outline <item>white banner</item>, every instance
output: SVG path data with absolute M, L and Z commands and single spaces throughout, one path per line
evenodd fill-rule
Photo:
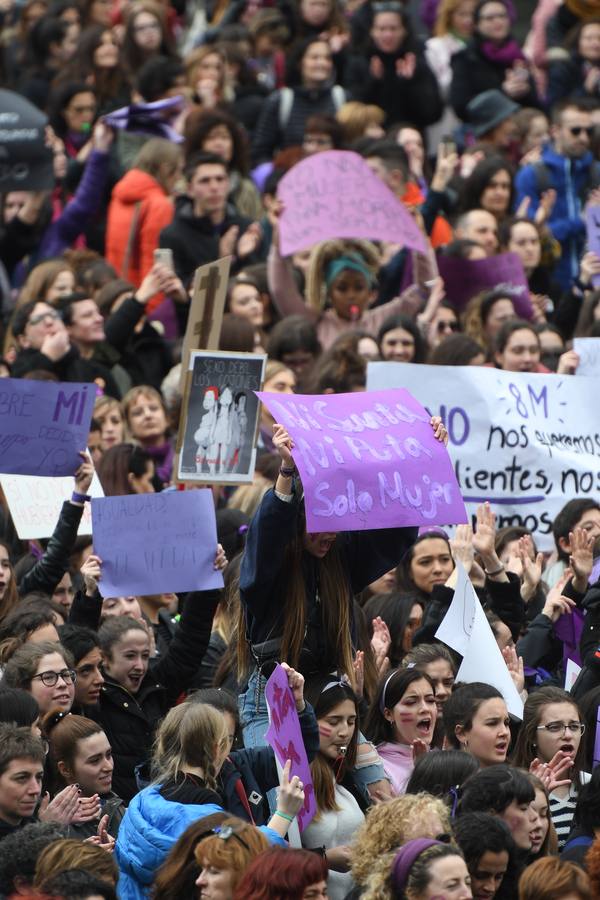
M 22 540 L 32 540 L 50 537 L 56 526 L 63 502 L 70 499 L 75 483 L 72 476 L 40 478 L 26 475 L 10 475 L 2 474 L 0 478 L 0 485 L 4 492 L 18 537 Z M 90 504 L 86 502 L 78 532 L 79 536 L 92 534 L 92 521 Z M 90 489 L 91 497 L 104 497 L 104 492 L 95 472 Z
M 554 549 L 551 522 L 567 501 L 577 497 L 600 499 L 600 378 L 595 378 L 506 372 L 492 368 L 437 366 L 396 363 L 368 363 L 368 391 L 403 386 L 434 415 L 441 415 L 449 433 L 449 448 L 468 513 L 473 518 L 477 504 L 488 500 L 496 513 L 498 526 L 521 525 L 533 531 L 540 550 Z

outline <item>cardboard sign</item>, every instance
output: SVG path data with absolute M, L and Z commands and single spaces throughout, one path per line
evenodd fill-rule
M 200 349 L 218 350 L 232 257 L 228 256 L 196 269 L 187 325 L 182 348 L 181 384 L 183 389 L 188 368 L 189 355 L 193 350 Z
M 177 475 L 178 481 L 221 484 L 251 483 L 253 479 L 256 454 L 255 444 L 259 425 L 260 409 L 256 393 L 262 387 L 266 358 L 265 354 L 258 354 L 194 351 L 189 358 L 189 367 L 185 387 L 177 446 Z
M 22 475 L 1 475 L 0 481 L 18 537 L 22 540 L 34 540 L 51 536 L 57 523 L 63 503 L 70 498 L 74 488 L 74 482 L 71 476 L 52 478 L 40 478 Z M 92 524 L 91 507 L 86 502 L 78 531 L 79 536 L 92 534 Z M 104 492 L 95 472 L 88 493 L 93 497 L 104 497 Z
M 406 390 L 394 390 L 331 395 L 288 395 L 264 393 L 258 395 L 278 423 L 285 426 L 294 442 L 293 456 L 301 476 L 304 490 L 307 528 L 309 532 L 330 532 L 373 529 L 415 525 L 452 524 L 466 521 L 466 512 L 446 448 L 434 437 L 429 415 Z
M 83 461 L 78 452 L 86 449 L 96 392 L 95 384 L 61 383 L 9 378 L 0 380 L 0 473 L 43 476 L 73 475 Z
M 278 185 L 278 197 L 285 205 L 280 219 L 281 255 L 286 256 L 311 247 L 321 241 L 334 238 L 359 238 L 387 241 L 426 253 L 425 239 L 414 219 L 404 206 L 358 154 L 347 151 L 327 151 L 312 155 L 293 166 Z
M 303 807 L 296 816 L 300 832 L 304 830 L 316 814 L 317 810 L 311 773 L 302 736 L 299 719 L 292 691 L 289 686 L 285 670 L 278 664 L 265 685 L 265 696 L 268 708 L 270 724 L 265 736 L 267 741 L 273 750 L 282 769 L 289 759 L 291 764 L 289 777 L 297 776 L 304 785 L 305 798 Z
M 523 702 L 515 686 L 479 600 L 462 564 L 457 560 L 458 578 L 452 602 L 436 634 L 437 638 L 462 655 L 463 659 L 456 676 L 456 682 L 484 682 L 495 687 L 502 693 L 510 713 L 519 719 L 523 719 Z
M 532 532 L 540 550 L 553 550 L 552 522 L 565 503 L 575 497 L 598 497 L 600 493 L 600 415 L 598 405 L 600 379 L 568 376 L 508 372 L 484 367 L 433 366 L 380 362 L 368 364 L 368 390 L 397 386 L 406 387 L 431 414 L 441 416 L 449 432 L 449 450 L 469 516 L 474 519 L 477 505 L 488 500 L 497 515 L 497 527 L 523 526 Z
M 48 123 L 47 116 L 23 96 L 11 91 L 0 89 L 0 194 L 12 191 L 39 191 L 53 189 L 55 182 L 52 151 L 46 146 L 45 129 Z
M 214 570 L 214 561 L 217 549 L 216 523 L 212 492 L 204 489 L 185 492 L 169 491 L 156 494 L 144 494 L 92 499 L 94 551 L 102 560 L 100 591 L 103 597 L 141 595 L 171 592 L 214 589 L 224 587 L 221 573 Z
M 506 296 L 512 299 L 517 316 L 528 320 L 532 318 L 532 309 L 527 278 L 520 257 L 515 253 L 505 253 L 478 260 L 469 260 L 439 255 L 437 259 L 440 274 L 445 282 L 446 299 L 460 312 L 474 296 L 483 291 L 501 289 L 506 291 Z
M 600 377 L 600 338 L 596 337 L 584 338 L 579 338 L 575 337 L 573 341 L 573 348 L 579 356 L 580 360 L 575 375 L 582 376 Z

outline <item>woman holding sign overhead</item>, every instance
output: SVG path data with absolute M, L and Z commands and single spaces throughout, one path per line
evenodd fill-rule
M 416 539 L 416 528 L 404 528 L 340 532 L 307 533 L 304 503 L 294 477 L 296 470 L 291 453 L 293 442 L 283 425 L 274 425 L 273 442 L 282 462 L 275 489 L 266 493 L 250 526 L 240 572 L 240 596 L 242 607 L 239 635 L 238 657 L 241 669 L 247 671 L 254 662 L 247 689 L 240 702 L 241 718 L 247 745 L 262 743 L 267 721 L 264 693 L 266 667 L 279 659 L 286 660 L 310 681 L 336 670 L 355 682 L 354 654 L 357 646 L 357 631 L 353 613 L 353 597 L 380 576 L 394 567 Z M 446 431 L 439 418 L 432 418 L 431 423 L 438 441 L 446 441 Z

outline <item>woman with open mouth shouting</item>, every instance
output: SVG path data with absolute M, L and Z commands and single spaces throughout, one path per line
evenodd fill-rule
M 513 764 L 528 769 L 539 777 L 549 790 L 550 812 L 558 837 L 559 850 L 563 848 L 570 832 L 580 787 L 589 780 L 590 775 L 582 771 L 584 747 L 581 739 L 585 728 L 577 703 L 571 695 L 558 687 L 544 686 L 530 695 L 525 703 L 523 721 L 515 747 Z
M 407 782 L 413 770 L 415 758 L 429 750 L 433 737 L 437 716 L 437 710 L 434 687 L 430 678 L 417 668 L 396 670 L 385 678 L 371 707 L 365 725 L 367 736 L 376 745 L 387 775 L 396 794 L 401 794 L 405 792 Z

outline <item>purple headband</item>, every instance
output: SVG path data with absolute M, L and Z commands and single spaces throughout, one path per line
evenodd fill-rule
M 449 541 L 449 537 L 446 531 L 442 527 L 433 525 L 426 525 L 420 527 L 418 531 L 418 537 L 420 538 L 428 535 L 433 536 L 438 536 L 443 538 L 447 541 Z
M 410 870 L 417 858 L 426 850 L 433 846 L 438 845 L 444 846 L 442 842 L 431 838 L 418 838 L 408 842 L 398 850 L 394 859 L 392 866 L 392 881 L 395 891 L 402 892 L 406 887 Z

